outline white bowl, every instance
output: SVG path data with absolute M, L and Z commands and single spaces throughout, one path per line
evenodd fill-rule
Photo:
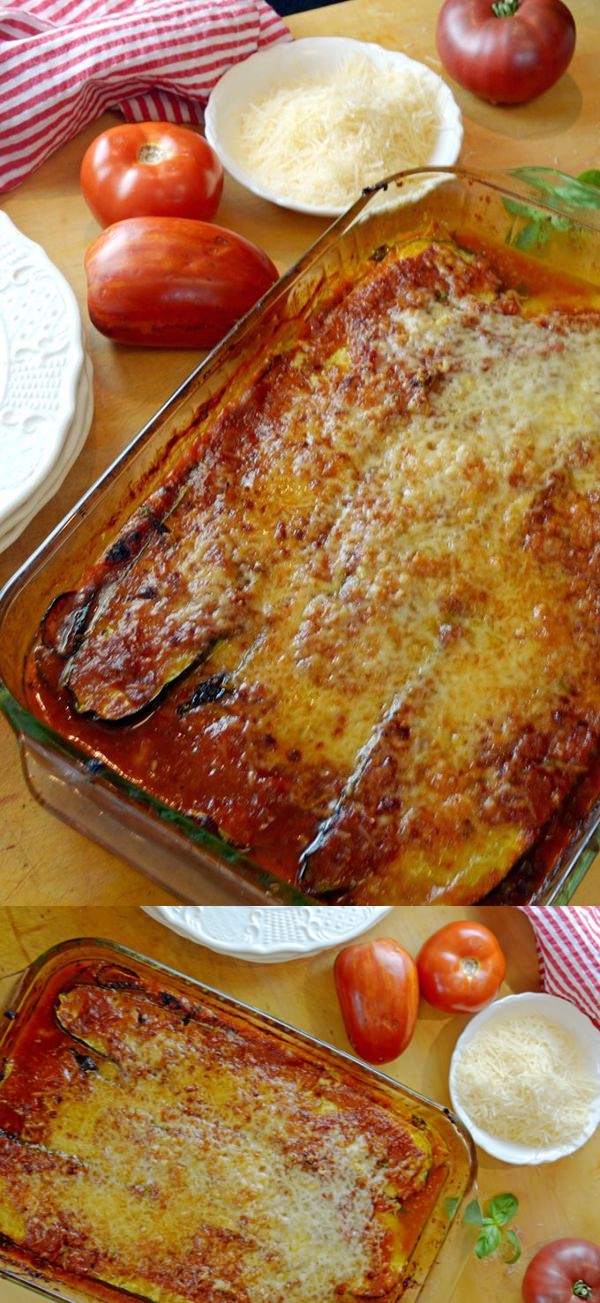
M 205 115 L 205 135 L 227 171 L 238 181 L 257 195 L 281 206 L 317 216 L 338 216 L 349 207 L 302 203 L 284 193 L 266 189 L 247 167 L 240 137 L 240 123 L 242 116 L 254 99 L 284 83 L 330 74 L 342 63 L 359 53 L 368 56 L 379 70 L 387 67 L 408 68 L 418 74 L 428 88 L 439 113 L 440 126 L 435 144 L 428 157 L 413 164 L 421 167 L 450 166 L 456 162 L 462 145 L 463 131 L 460 110 L 447 84 L 428 67 L 399 52 L 386 49 L 378 45 L 340 37 L 313 37 L 269 47 L 236 64 L 223 75 L 210 95 Z
M 141 909 L 185 938 L 199 943 L 219 953 L 247 961 L 280 962 L 308 956 L 334 946 L 344 944 L 372 926 L 390 912 L 391 907 L 249 907 L 155 906 Z
M 558 1160 L 577 1150 L 593 1135 L 600 1122 L 600 1033 L 588 1017 L 567 1000 L 543 993 L 524 993 L 503 998 L 492 1003 L 469 1021 L 458 1040 L 451 1060 L 449 1086 L 454 1111 L 467 1127 L 477 1145 L 488 1154 L 513 1165 L 535 1165 Z M 464 1048 L 484 1027 L 497 1026 L 528 1014 L 540 1014 L 562 1027 L 575 1038 L 580 1048 L 583 1063 L 598 1086 L 597 1097 L 591 1108 L 587 1125 L 578 1136 L 566 1143 L 545 1148 L 513 1143 L 490 1134 L 475 1123 L 461 1100 L 456 1084 L 456 1064 Z

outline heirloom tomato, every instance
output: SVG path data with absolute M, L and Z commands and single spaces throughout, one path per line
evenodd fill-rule
M 574 1303 L 578 1299 L 588 1300 L 592 1303 L 600 1303 L 600 1245 L 590 1241 L 574 1238 L 565 1238 L 548 1243 L 535 1254 L 527 1267 L 522 1284 L 522 1295 L 525 1303 Z
M 505 974 L 506 967 L 504 954 L 494 934 L 486 926 L 467 920 L 460 920 L 445 925 L 426 940 L 416 958 L 421 995 L 432 1005 L 447 1012 L 474 1012 L 480 1010 L 496 996 Z
M 352 1047 L 361 1058 L 372 1064 L 386 1063 L 400 1056 L 412 1038 L 416 1024 L 419 996 L 417 970 L 413 958 L 394 939 L 380 938 L 372 941 L 348 945 L 338 953 L 334 965 L 335 985 L 345 1027 Z
M 561 0 L 445 0 L 438 17 L 436 32 L 436 42 L 442 65 L 458 83 L 482 98 L 500 104 L 526 103 L 549 89 L 565 72 L 574 51 L 576 36 L 575 22 L 569 9 Z
M 278 271 L 264 251 L 234 232 L 209 223 L 172 217 L 139 217 L 118 222 L 104 230 L 90 246 L 85 259 L 88 289 L 88 308 L 91 321 L 101 333 L 118 342 L 151 346 L 206 349 L 214 346 L 231 327 L 252 306 L 278 277 Z
M 97 221 L 102 227 L 127 218 L 141 216 L 174 216 L 210 221 L 216 213 L 223 189 L 223 168 L 216 154 L 203 137 L 184 127 L 160 122 L 142 122 L 117 125 L 98 135 L 87 148 L 81 165 L 80 180 L 83 195 Z

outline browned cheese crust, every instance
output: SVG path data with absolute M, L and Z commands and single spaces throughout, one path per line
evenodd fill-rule
M 432 1199 L 420 1205 L 433 1169 L 443 1175 L 443 1147 L 415 1125 L 290 1045 L 164 991 L 102 987 L 87 981 L 59 992 L 50 1014 L 6 1062 L 0 1090 L 0 1237 L 16 1246 L 23 1262 L 58 1272 L 61 1279 L 97 1282 L 116 1298 L 144 1298 L 160 1303 L 346 1303 L 355 1298 L 398 1299 L 406 1264 Z
M 300 330 L 295 346 L 273 357 L 242 398 L 224 409 L 128 531 L 55 612 L 31 670 L 33 703 L 55 726 L 172 807 L 197 817 L 264 866 L 316 897 L 345 902 L 475 901 L 505 876 L 564 801 L 596 752 L 600 717 L 600 316 L 581 295 L 557 306 L 549 293 L 517 293 L 503 261 L 447 243 L 422 240 L 374 259 Z

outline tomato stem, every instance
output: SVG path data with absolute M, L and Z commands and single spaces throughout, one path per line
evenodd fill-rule
M 144 164 L 154 165 L 162 162 L 168 156 L 168 152 L 161 143 L 146 143 L 142 145 L 138 151 L 138 161 Z
M 591 1286 L 587 1284 L 584 1280 L 580 1279 L 573 1283 L 572 1292 L 575 1297 L 583 1299 L 591 1299 L 593 1292 Z
M 496 0 L 491 6 L 494 15 L 500 18 L 513 16 L 518 10 L 520 6 L 520 0 Z

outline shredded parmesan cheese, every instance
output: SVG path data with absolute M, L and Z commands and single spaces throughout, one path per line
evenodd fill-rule
M 242 116 L 239 129 L 245 164 L 259 184 L 298 202 L 317 205 L 347 206 L 367 187 L 400 170 L 428 164 L 442 120 L 433 82 L 425 70 L 402 65 L 376 66 L 366 55 L 360 54 L 346 60 L 328 74 L 280 85 L 255 101 Z
M 591 1078 L 585 1067 L 577 1042 L 565 1029 L 538 1015 L 526 1015 L 514 1021 L 483 1029 L 469 1041 L 455 1063 L 453 1074 L 454 1093 L 477 1126 L 497 1138 L 542 1149 L 576 1140 L 587 1125 L 592 1107 L 598 1097 L 598 1083 Z

